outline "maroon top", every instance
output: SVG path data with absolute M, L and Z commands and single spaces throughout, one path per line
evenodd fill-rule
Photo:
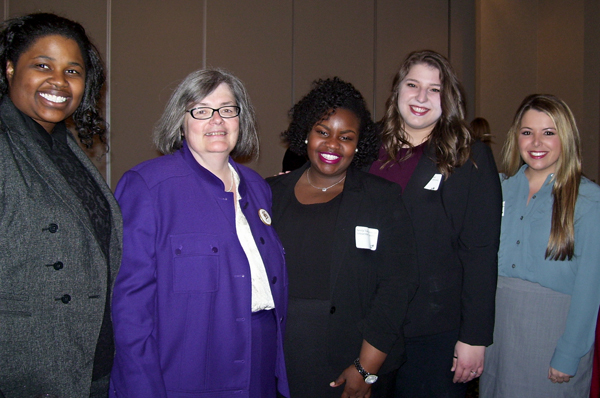
M 409 149 L 410 148 L 401 148 L 397 154 L 395 161 L 389 163 L 382 169 L 381 167 L 385 162 L 387 158 L 387 154 L 383 146 L 380 149 L 377 160 L 372 164 L 369 171 L 370 173 L 399 184 L 404 191 L 424 151 L 425 143 L 419 145 L 412 148 L 412 153 L 410 157 L 403 161 L 398 161 L 405 156 Z

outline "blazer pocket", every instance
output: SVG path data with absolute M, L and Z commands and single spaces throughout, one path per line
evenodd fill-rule
M 204 234 L 184 234 L 170 236 L 173 264 L 173 289 L 175 293 L 195 293 L 214 292 L 218 290 L 219 280 L 219 270 L 220 246 L 218 240 L 214 235 Z
M 31 317 L 32 313 L 29 304 L 29 297 L 25 295 L 18 295 L 0 292 L 0 314 L 5 315 L 23 317 Z

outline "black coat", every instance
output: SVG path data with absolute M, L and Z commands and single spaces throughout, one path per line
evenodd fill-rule
M 398 185 L 361 171 L 350 168 L 347 173 L 335 227 L 332 231 L 333 254 L 331 259 L 330 318 L 326 339 L 329 352 L 330 365 L 341 371 L 350 365 L 359 355 L 363 339 L 381 351 L 389 354 L 379 373 L 383 374 L 400 366 L 404 358 L 402 327 L 409 302 L 415 293 L 417 278 L 414 236 L 409 217 L 400 197 L 401 190 Z M 294 186 L 309 165 L 305 166 L 288 174 L 268 179 L 273 192 L 273 224 L 277 230 L 278 223 L 294 196 Z M 355 239 L 355 226 L 374 228 L 379 230 L 377 250 L 357 249 Z
M 433 148 L 427 147 L 402 195 L 403 200 L 412 220 L 417 243 L 417 254 L 419 262 L 419 288 L 409 308 L 405 333 L 407 337 L 425 336 L 459 329 L 459 340 L 470 345 L 490 345 L 493 337 L 497 267 L 501 214 L 501 189 L 497 169 L 490 149 L 484 143 L 476 142 L 472 147 L 471 160 L 455 170 L 448 178 L 443 180 L 437 190 L 424 189 L 434 175 L 440 173 L 435 165 Z

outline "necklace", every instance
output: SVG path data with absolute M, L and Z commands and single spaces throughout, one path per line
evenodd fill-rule
M 343 181 L 345 180 L 346 176 L 345 174 L 340 180 L 329 186 L 324 188 L 320 187 L 318 187 L 312 184 L 309 177 L 309 172 L 311 168 L 309 167 L 306 173 L 308 183 L 313 187 L 313 188 L 323 190 L 321 191 L 325 192 L 329 189 L 339 184 Z

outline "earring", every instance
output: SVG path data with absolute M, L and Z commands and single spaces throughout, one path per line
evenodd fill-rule
M 355 150 L 355 153 L 359 153 L 357 152 L 359 151 L 357 147 Z
M 308 139 L 307 139 L 303 142 L 306 144 L 308 144 Z

